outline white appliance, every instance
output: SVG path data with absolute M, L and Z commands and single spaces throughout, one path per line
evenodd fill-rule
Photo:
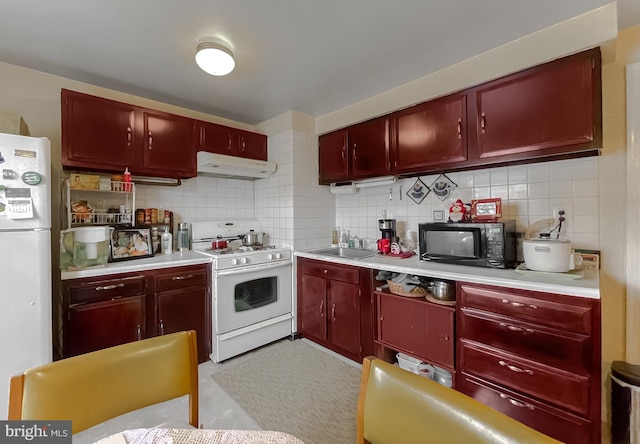
M 37 138 L 0 133 L 0 244 L 0 355 L 0 418 L 7 418 L 9 377 L 30 368 L 52 361 L 51 223 L 51 194 L 50 141 L 45 138 Z
M 243 246 L 238 237 L 253 230 L 257 233 L 261 233 L 261 224 L 258 220 L 247 219 L 243 220 L 213 220 L 192 222 L 192 246 L 194 250 L 212 257 L 212 352 L 210 357 L 213 362 L 219 362 L 282 338 L 292 335 L 292 287 L 292 256 L 290 248 L 266 245 L 256 246 Z M 229 247 L 223 249 L 212 249 L 212 240 L 227 239 Z
M 271 162 L 225 155 L 201 151 L 197 153 L 197 169 L 198 175 L 202 175 L 214 177 L 229 178 L 247 180 L 255 180 L 261 178 L 267 178 L 273 174 L 277 168 L 276 162 Z

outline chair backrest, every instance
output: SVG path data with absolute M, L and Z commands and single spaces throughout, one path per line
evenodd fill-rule
M 189 394 L 189 424 L 198 428 L 198 371 L 196 339 L 196 331 L 190 330 L 156 337 L 116 346 L 61 360 L 25 371 L 22 375 L 12 377 L 10 383 L 9 406 L 9 419 L 38 420 L 72 420 L 72 433 L 76 433 L 128 412 Z
M 559 442 L 461 393 L 423 377 L 399 368 L 382 360 L 372 356 L 364 359 L 357 417 L 357 443 L 393 444 L 398 443 L 435 443 L 439 444 L 454 443 L 525 443 L 530 444 Z

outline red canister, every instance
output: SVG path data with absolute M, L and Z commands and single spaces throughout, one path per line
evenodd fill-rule
M 227 248 L 228 245 L 227 240 L 213 240 L 212 243 L 212 249 L 216 250 L 220 249 L 224 249 Z

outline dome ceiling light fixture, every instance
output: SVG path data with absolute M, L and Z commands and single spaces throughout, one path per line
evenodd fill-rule
M 226 46 L 215 39 L 210 39 L 198 43 L 195 58 L 197 64 L 202 70 L 211 75 L 218 76 L 223 76 L 228 74 L 235 68 L 235 62 L 231 50 Z

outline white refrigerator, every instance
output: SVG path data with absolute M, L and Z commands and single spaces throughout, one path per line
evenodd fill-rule
M 6 419 L 8 411 L 8 392 L 10 376 L 20 373 L 26 369 L 52 361 L 52 297 L 51 242 L 51 166 L 50 141 L 45 138 L 37 138 L 0 133 L 0 363 L 0 419 Z

